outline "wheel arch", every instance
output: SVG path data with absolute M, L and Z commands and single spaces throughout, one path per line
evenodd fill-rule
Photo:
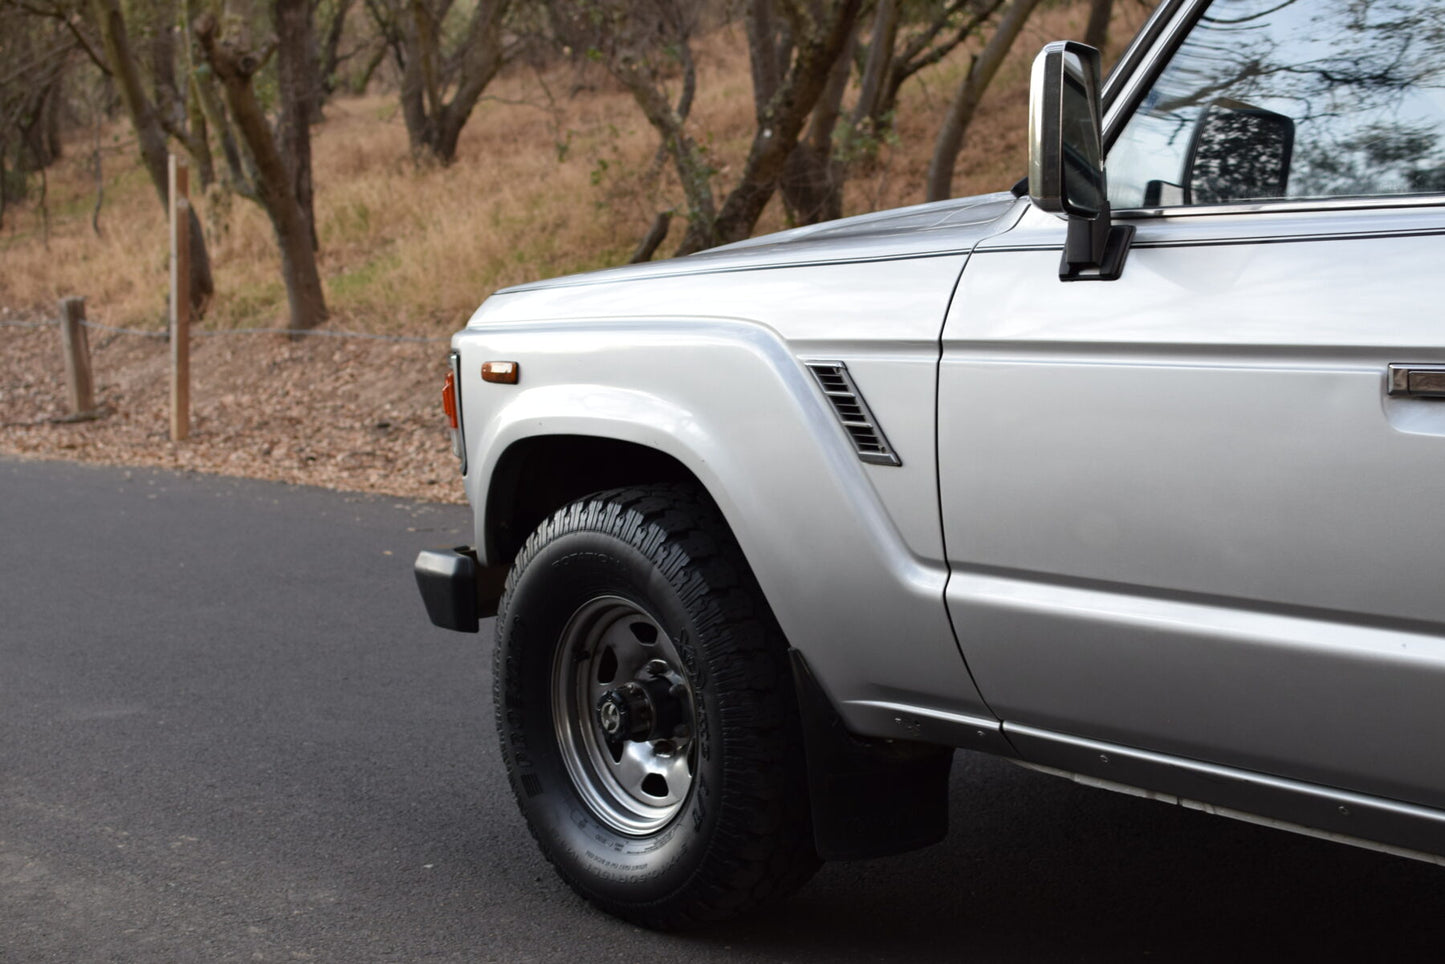
M 946 834 L 950 749 L 892 740 L 862 740 L 850 733 L 799 649 L 790 647 L 793 686 L 801 711 L 815 841 L 819 854 L 830 860 L 902 853 L 937 841 Z M 484 534 L 488 558 L 509 566 L 532 532 L 558 509 L 596 491 L 659 483 L 685 483 L 717 505 L 715 497 L 695 473 L 674 456 L 644 444 L 611 437 L 580 434 L 533 435 L 513 441 L 496 460 L 487 488 Z M 908 788 L 906 793 L 879 792 L 879 787 Z M 743 566 L 751 566 L 739 545 Z M 721 525 L 732 529 L 720 512 Z
M 671 455 L 649 446 L 611 437 L 575 434 L 550 434 L 524 437 L 509 445 L 495 463 L 487 489 L 484 530 L 486 558 L 508 567 L 531 532 L 555 510 L 594 491 L 650 483 L 687 482 L 706 492 L 706 487 L 684 464 Z

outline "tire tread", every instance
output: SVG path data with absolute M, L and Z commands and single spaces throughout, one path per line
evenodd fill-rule
M 627 487 L 595 493 L 557 510 L 531 534 L 516 558 L 499 605 L 494 690 L 497 724 L 505 747 L 508 731 L 518 723 L 507 718 L 507 649 L 501 642 L 515 585 L 541 551 L 557 539 L 578 532 L 607 532 L 645 556 L 672 584 L 694 619 L 698 635 L 715 641 L 699 650 L 717 690 L 730 696 L 719 705 L 728 792 L 721 794 L 721 812 L 706 854 L 686 887 L 663 901 L 629 905 L 599 894 L 558 860 L 530 820 L 527 825 L 549 861 L 569 885 L 604 910 L 654 928 L 667 929 L 723 919 L 792 893 L 810 878 L 819 865 L 812 839 L 800 727 L 785 639 L 722 515 L 708 496 L 693 486 L 667 484 Z M 509 765 L 512 786 L 521 804 L 526 792 Z

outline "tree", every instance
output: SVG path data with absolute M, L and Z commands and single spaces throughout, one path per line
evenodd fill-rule
M 337 76 L 345 60 L 355 54 L 355 50 L 343 55 L 341 51 L 341 43 L 347 19 L 355 0 L 312 0 L 312 23 L 316 26 L 313 47 L 313 78 L 317 87 L 316 106 L 334 93 L 338 85 Z
M 784 167 L 853 34 L 860 6 L 859 0 L 778 0 L 779 18 L 775 18 L 773 0 L 750 0 L 746 16 L 753 69 L 756 131 L 741 177 L 721 207 L 709 239 L 691 227 L 680 254 L 716 243 L 727 243 L 748 237 L 783 175 Z
M 1107 43 L 1109 23 L 1112 15 L 1113 5 L 1113 0 L 1090 0 L 1090 12 L 1084 36 L 1084 43 L 1103 51 Z
M 879 139 L 890 130 L 900 91 L 905 82 L 926 68 L 937 64 L 968 40 L 978 34 L 1003 4 L 1004 0 L 957 0 L 927 5 L 921 11 L 913 10 L 901 0 L 878 0 L 869 36 L 857 100 L 848 119 L 848 135 L 856 144 L 856 151 L 870 161 Z
M 189 87 L 193 66 L 189 36 L 178 28 L 181 23 L 181 13 L 176 0 L 157 0 L 147 5 L 132 4 L 127 22 L 135 55 L 148 79 L 159 121 L 165 132 L 184 146 L 191 159 L 202 187 L 210 186 L 215 176 L 206 121 Z M 178 36 L 181 42 L 179 51 L 176 41 Z
M 711 181 L 713 172 L 705 151 L 687 129 L 687 122 L 697 90 L 697 71 L 690 44 L 699 24 L 698 6 L 676 0 L 653 0 L 632 4 L 616 0 L 565 0 L 546 7 L 553 35 L 564 49 L 580 50 L 601 61 L 630 94 L 661 139 L 659 158 L 670 159 L 678 175 L 691 222 L 711 224 L 716 220 L 716 203 Z M 661 244 L 671 220 L 669 212 L 662 212 L 632 260 L 648 257 Z M 680 88 L 675 105 L 666 85 L 674 74 L 679 75 Z
M 55 75 L 72 48 L 67 38 L 58 38 L 32 30 L 33 24 L 18 11 L 7 6 L 0 6 L 0 65 L 0 125 L 0 225 L 9 202 L 26 197 L 28 175 L 44 157 L 44 151 L 37 151 L 34 136 L 46 96 L 44 92 L 50 83 L 36 83 L 37 77 Z
M 281 256 L 283 274 L 287 290 L 291 329 L 299 330 L 311 328 L 325 321 L 327 312 L 315 256 L 314 219 L 309 209 L 310 165 L 309 131 L 310 101 L 312 90 L 308 0 L 273 0 L 274 23 L 284 31 L 297 30 L 300 36 L 288 36 L 279 44 L 274 39 L 256 51 L 237 35 L 222 36 L 216 17 L 207 11 L 192 25 L 205 59 L 220 84 L 231 119 L 243 143 L 250 162 L 254 194 L 270 219 Z M 273 53 L 279 54 L 278 73 L 282 102 L 279 137 L 274 133 L 254 91 L 254 79 Z
M 144 165 L 163 206 L 168 211 L 170 203 L 168 173 L 168 136 L 166 123 L 153 98 L 146 93 L 141 70 L 122 12 L 116 0 L 89 0 L 90 20 L 101 37 L 99 61 L 114 78 L 136 133 Z M 199 221 L 193 208 L 190 213 L 190 284 L 192 307 L 197 314 L 202 313 L 214 291 L 209 257 Z M 176 102 L 182 101 L 178 94 L 171 99 Z M 94 46 L 88 43 L 86 48 L 94 51 Z
M 274 7 L 275 27 L 278 40 L 277 73 L 279 112 L 276 128 L 276 140 L 287 170 L 287 194 L 294 197 L 304 222 L 312 252 L 319 249 L 314 214 L 310 133 L 311 120 L 319 114 L 320 85 L 316 77 L 317 64 L 314 53 L 311 0 L 276 0 Z
M 0 84 L 0 212 L 5 202 L 24 196 L 25 179 L 33 172 L 42 172 L 60 157 L 59 123 L 64 93 L 64 82 L 76 47 L 73 38 L 58 24 L 28 15 L 14 6 L 0 6 Z
M 806 130 L 786 158 L 779 188 L 790 219 L 794 224 L 810 224 L 842 217 L 842 191 L 847 169 L 835 159 L 834 136 L 841 113 L 841 104 L 851 73 L 853 49 L 856 45 L 856 25 L 848 34 L 844 47 L 835 58 L 822 91 L 807 123 Z
M 953 99 L 937 138 L 927 175 L 926 199 L 930 201 L 942 200 L 951 196 L 953 169 L 964 142 L 965 135 L 985 92 L 1039 0 L 1012 0 L 982 51 L 975 56 Z
M 402 77 L 400 99 L 412 153 L 448 165 L 455 160 L 459 136 L 482 94 L 512 54 L 505 42 L 505 31 L 511 0 L 477 0 L 456 43 L 446 44 L 448 19 L 454 9 L 453 0 L 366 0 L 373 19 L 386 38 Z
M 749 237 L 764 208 L 783 182 L 786 165 L 852 36 L 861 0 L 749 0 L 745 12 L 754 94 L 755 132 L 739 177 L 719 205 L 714 188 L 715 173 L 704 150 L 687 129 L 687 117 L 698 82 L 690 43 L 699 25 L 699 5 L 682 0 L 648 0 L 644 3 L 628 3 L 623 0 L 572 0 L 551 5 L 554 30 L 568 44 L 591 51 L 627 89 L 662 140 L 662 148 L 677 170 L 687 204 L 688 228 L 677 253 L 686 254 Z M 670 77 L 681 75 L 681 91 L 675 104 L 667 89 Z
M 795 223 L 810 223 L 842 215 L 842 189 L 851 172 L 872 166 L 880 146 L 888 138 L 902 85 L 922 70 L 936 64 L 983 30 L 1002 6 L 1005 0 L 951 0 L 926 4 L 910 4 L 900 0 L 877 0 L 865 41 L 856 37 L 838 64 L 808 126 L 808 132 L 789 157 L 782 187 L 791 220 Z M 858 69 L 858 97 L 847 113 L 839 108 L 851 65 Z

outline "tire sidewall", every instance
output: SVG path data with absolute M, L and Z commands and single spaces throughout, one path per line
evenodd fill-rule
M 605 532 L 584 530 L 563 533 L 541 546 L 516 573 L 498 622 L 498 723 L 509 774 L 525 816 L 549 859 L 574 886 L 604 901 L 640 906 L 676 895 L 703 864 L 718 816 L 723 780 L 722 727 L 697 617 L 683 601 L 684 586 L 675 585 L 653 560 L 629 542 Z M 672 641 L 691 687 L 694 704 L 697 760 L 690 791 L 677 815 L 660 830 L 643 836 L 624 835 L 600 820 L 578 795 L 559 748 L 551 705 L 553 664 L 568 622 L 586 603 L 603 596 L 621 597 L 649 615 Z

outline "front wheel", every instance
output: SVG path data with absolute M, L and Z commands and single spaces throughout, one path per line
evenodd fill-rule
M 574 889 L 604 910 L 648 926 L 672 927 L 730 916 L 801 887 L 818 865 L 812 841 L 801 733 L 784 640 L 731 534 L 709 499 L 683 486 L 650 486 L 600 493 L 560 509 L 532 535 L 516 560 L 498 611 L 495 678 L 497 719 L 505 764 L 522 812 L 545 855 Z

